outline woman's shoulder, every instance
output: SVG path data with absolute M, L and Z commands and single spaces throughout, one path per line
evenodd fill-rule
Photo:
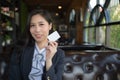
M 11 63 L 14 64 L 19 64 L 20 59 L 22 51 L 22 49 L 18 47 L 14 47 L 14 48 L 11 55 Z

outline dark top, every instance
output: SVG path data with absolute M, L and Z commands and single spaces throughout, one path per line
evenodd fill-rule
M 9 80 L 29 80 L 28 76 L 31 70 L 32 65 L 32 61 L 34 52 L 34 47 L 28 47 L 24 48 L 24 49 L 21 54 L 19 54 L 15 51 L 17 50 L 14 50 L 12 55 L 11 58 L 9 73 Z M 62 76 L 64 63 L 64 59 L 65 55 L 64 56 L 64 51 L 58 48 L 57 51 L 52 60 L 53 64 L 49 70 L 47 71 L 45 70 L 45 66 L 44 68 L 44 72 L 42 78 L 43 76 L 42 80 L 62 80 Z

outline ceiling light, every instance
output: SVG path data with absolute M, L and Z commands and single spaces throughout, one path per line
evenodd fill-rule
M 58 9 L 62 9 L 62 6 L 58 6 Z
M 58 13 L 54 14 L 57 16 L 60 14 Z

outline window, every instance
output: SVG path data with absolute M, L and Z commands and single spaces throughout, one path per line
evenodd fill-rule
M 88 44 L 100 44 L 105 45 L 109 47 L 118 48 L 120 48 L 120 24 L 119 26 L 120 22 L 120 4 L 119 0 L 89 0 L 88 7 L 86 11 L 86 15 L 84 23 L 84 42 Z

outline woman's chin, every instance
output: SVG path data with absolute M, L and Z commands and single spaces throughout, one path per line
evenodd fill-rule
M 43 40 L 39 39 L 36 39 L 36 42 L 41 42 Z

